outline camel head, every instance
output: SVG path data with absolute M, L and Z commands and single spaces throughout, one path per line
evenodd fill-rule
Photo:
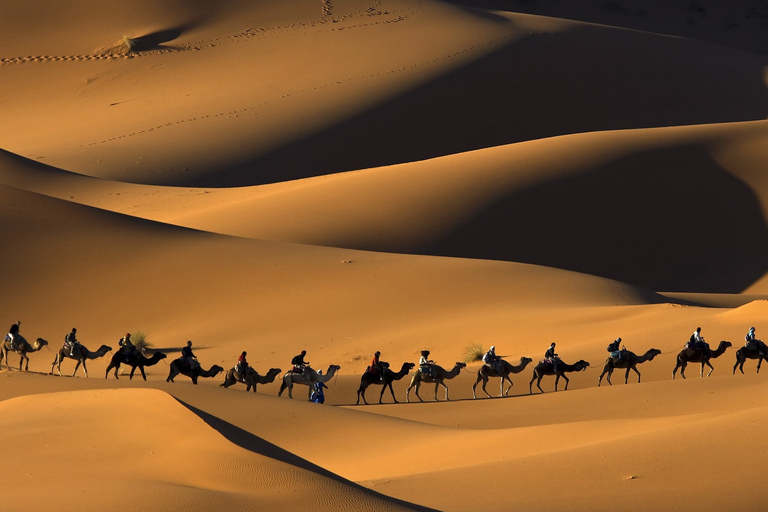
M 403 364 L 403 369 L 404 369 L 409 372 L 410 371 L 416 366 L 416 364 L 412 362 L 406 362 L 404 363 Z
M 574 366 L 579 368 L 578 371 L 585 371 L 590 365 L 590 363 L 584 360 L 579 360 Z
M 270 377 L 272 377 L 277 375 L 281 373 L 283 371 L 279 368 L 272 368 L 267 372 L 267 376 Z
M 339 365 L 331 364 L 329 367 L 327 372 L 325 373 L 329 373 L 332 371 L 339 371 L 341 367 Z
M 37 338 L 36 342 L 36 346 L 37 345 L 41 348 L 48 345 L 48 343 L 45 339 L 41 338 Z
M 455 365 L 457 367 L 461 370 L 467 366 L 467 364 L 463 362 L 456 362 Z
M 210 368 L 209 372 L 213 374 L 213 376 L 214 376 L 224 371 L 224 368 L 218 365 L 214 365 Z
M 732 343 L 724 340 L 719 343 L 719 347 L 723 348 L 724 349 L 731 347 L 732 347 Z
M 520 362 L 521 364 L 525 364 L 525 365 L 529 364 L 533 362 L 532 358 L 526 357 L 521 357 Z
M 662 354 L 661 350 L 655 349 L 653 348 L 648 351 L 648 355 L 649 359 L 652 359 L 658 355 Z

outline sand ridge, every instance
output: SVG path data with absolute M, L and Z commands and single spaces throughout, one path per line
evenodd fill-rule
M 45 338 L 49 345 L 29 354 L 30 372 L 18 372 L 18 353 L 0 364 L 0 426 L 6 434 L 6 470 L 14 486 L 4 499 L 8 510 L 99 510 L 125 506 L 151 510 L 272 510 L 302 507 L 348 510 L 521 510 L 763 510 L 763 452 L 755 441 L 768 418 L 756 359 L 746 360 L 743 375 L 733 364 L 750 325 L 763 338 L 768 302 L 764 256 L 768 239 L 766 62 L 762 7 L 752 0 L 728 3 L 638 0 L 592 6 L 431 0 L 141 1 L 132 4 L 12 0 L 0 9 L 0 224 L 1 330 L 19 320 L 26 339 Z M 501 398 L 498 378 L 472 398 L 480 361 L 471 361 L 441 388 L 429 383 L 407 393 L 413 371 L 393 383 L 395 399 L 377 384 L 366 389 L 367 405 L 356 405 L 361 378 L 376 349 L 393 368 L 418 361 L 421 349 L 445 369 L 493 345 L 508 362 L 533 361 L 513 377 L 510 396 Z M 232 368 L 243 350 L 260 375 L 279 367 L 281 376 L 249 393 L 241 383 L 225 390 L 222 377 L 165 380 L 188 339 L 203 367 Z M 125 332 L 142 333 L 166 358 L 146 368 L 147 380 L 104 372 Z M 308 401 L 308 387 L 296 385 L 291 399 L 279 393 L 282 376 L 302 349 L 315 369 L 338 365 L 321 406 Z M 677 355 L 698 325 L 711 347 L 731 343 L 704 379 L 696 362 L 672 379 Z M 73 326 L 90 351 L 107 344 L 113 351 L 88 361 L 88 378 L 67 358 L 60 376 L 50 374 L 56 353 Z M 633 353 L 662 352 L 626 377 L 622 369 L 598 386 L 609 343 L 619 336 Z M 569 373 L 568 391 L 550 375 L 531 388 L 532 370 L 553 340 L 563 362 L 588 361 L 587 370 Z

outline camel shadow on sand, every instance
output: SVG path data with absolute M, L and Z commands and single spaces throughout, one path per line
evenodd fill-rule
M 197 408 L 177 398 L 176 400 L 182 405 L 198 416 L 210 426 L 231 442 L 244 449 L 314 473 L 348 485 L 369 495 L 397 505 L 407 507 L 413 510 L 426 512 L 437 510 L 400 500 L 378 493 L 333 473 L 240 428 L 219 418 Z

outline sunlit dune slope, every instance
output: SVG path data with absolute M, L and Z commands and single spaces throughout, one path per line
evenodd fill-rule
M 467 339 L 505 337 L 518 321 L 531 314 L 525 328 L 535 328 L 530 319 L 551 316 L 550 308 L 593 305 L 642 304 L 661 299 L 646 290 L 590 276 L 521 264 L 382 254 L 243 239 L 179 228 L 86 207 L 7 187 L 0 187 L 0 228 L 13 243 L 14 250 L 0 253 L 1 267 L 15 270 L 5 276 L 5 286 L 15 292 L 4 296 L 2 312 L 7 323 L 23 318 L 27 339 L 42 337 L 57 345 L 74 324 L 81 329 L 81 338 L 93 350 L 103 343 L 113 345 L 128 330 L 149 331 L 157 346 L 175 351 L 188 339 L 194 339 L 202 350 L 210 350 L 212 362 L 233 361 L 244 345 L 259 344 L 261 360 L 270 367 L 285 365 L 289 351 L 308 346 L 332 349 L 330 355 L 350 361 L 369 351 L 371 344 L 397 341 L 399 357 L 409 357 L 420 344 L 466 344 Z M 48 371 L 50 362 L 35 354 L 31 368 Z M 338 360 L 314 359 L 323 366 Z
M 15 443 L 6 449 L 6 469 L 15 476 L 15 495 L 36 496 L 26 502 L 13 500 L 12 510 L 72 509 L 72 489 L 77 489 L 78 500 L 89 511 L 124 506 L 152 510 L 174 509 L 203 510 L 235 508 L 251 510 L 256 503 L 260 510 L 283 510 L 292 506 L 298 494 L 306 506 L 326 507 L 331 504 L 335 510 L 407 510 L 411 508 L 342 480 L 280 462 L 262 454 L 250 452 L 232 444 L 201 419 L 165 393 L 145 390 L 94 390 L 20 397 L 0 402 L 2 428 L 6 435 L 23 438 L 32 443 L 43 443 L 49 446 L 46 457 L 30 457 L 26 443 Z M 126 425 L 126 414 L 130 414 L 130 424 Z
M 152 17 L 157 31 L 192 25 L 167 43 L 168 51 L 147 50 L 130 59 L 19 60 L 17 54 L 6 54 L 0 96 L 8 99 L 0 125 L 4 149 L 74 171 L 131 182 L 214 187 L 261 184 L 412 161 L 526 140 L 587 131 L 764 119 L 768 113 L 765 92 L 766 57 L 654 34 L 513 13 L 492 13 L 438 2 L 384 0 L 374 7 L 357 2 L 334 2 L 330 16 L 324 13 L 321 3 L 293 0 L 274 12 L 267 1 L 245 9 L 182 10 L 150 8 L 141 21 L 130 16 L 105 44 L 123 35 L 146 34 Z M 97 43 L 85 27 L 66 35 L 83 47 Z M 31 36 L 12 26 L 10 32 L 18 48 Z M 67 44 L 59 50 L 46 45 L 45 56 L 68 54 Z
M 194 189 L 137 185 L 87 178 L 40 165 L 7 153 L 0 154 L 0 179 L 8 184 L 119 212 L 202 230 L 251 238 L 380 251 L 516 261 L 580 271 L 664 291 L 718 292 L 765 291 L 758 283 L 768 270 L 761 255 L 768 247 L 765 207 L 768 202 L 768 183 L 761 171 L 768 162 L 766 122 L 579 134 L 504 146 L 430 160 L 267 186 L 225 189 Z

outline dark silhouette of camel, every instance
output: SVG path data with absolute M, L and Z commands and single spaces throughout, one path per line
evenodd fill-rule
M 263 376 L 250 366 L 246 371 L 244 376 L 240 373 L 236 372 L 234 368 L 231 369 L 226 372 L 224 382 L 220 386 L 227 388 L 238 382 L 246 385 L 246 392 L 252 389 L 255 394 L 257 391 L 257 384 L 265 384 L 272 383 L 282 370 L 279 368 L 272 368 Z
M 400 372 L 394 372 L 386 367 L 383 375 L 383 379 L 377 374 L 372 374 L 367 371 L 362 374 L 360 386 L 357 392 L 357 403 L 358 405 L 361 397 L 366 405 L 368 404 L 364 396 L 366 388 L 372 385 L 382 385 L 379 401 L 379 405 L 382 403 L 383 395 L 387 388 L 390 390 L 394 403 L 398 403 L 395 397 L 392 385 L 393 381 L 401 379 L 406 375 L 415 367 L 415 363 L 403 362 Z
M 143 354 L 137 353 L 131 355 L 128 362 L 126 362 L 124 353 L 120 350 L 113 354 L 113 355 L 105 373 L 105 378 L 107 378 L 110 370 L 114 368 L 114 375 L 117 380 L 118 378 L 118 371 L 121 365 L 124 364 L 131 366 L 131 370 L 129 380 L 131 380 L 137 367 L 140 371 L 142 376 L 146 382 L 146 375 L 144 369 L 145 366 L 152 366 L 156 364 L 161 360 L 167 357 L 166 353 L 156 352 L 150 358 L 146 358 Z
M 579 360 L 576 364 L 570 365 L 562 361 L 558 361 L 556 372 L 551 362 L 543 361 L 539 362 L 533 371 L 533 376 L 529 384 L 529 393 L 532 394 L 532 385 L 535 380 L 537 387 L 542 393 L 544 392 L 540 385 L 542 378 L 547 375 L 556 375 L 555 386 L 555 391 L 557 391 L 558 384 L 561 377 L 566 381 L 565 389 L 567 391 L 569 380 L 565 373 L 585 370 L 589 367 L 589 363 L 583 360 Z
M 688 348 L 683 349 L 677 356 L 677 362 L 673 372 L 673 381 L 675 378 L 676 373 L 679 367 L 681 378 L 686 379 L 684 372 L 689 362 L 697 362 L 701 363 L 701 367 L 700 376 L 703 377 L 704 365 L 708 366 L 710 370 L 707 376 L 710 376 L 714 369 L 709 361 L 720 356 L 725 352 L 727 348 L 733 345 L 729 342 L 724 340 L 719 343 L 718 349 L 712 351 L 711 349 L 707 350 Z
M 644 355 L 638 356 L 631 351 L 623 350 L 621 359 L 610 357 L 606 360 L 604 368 L 599 378 L 598 387 L 600 386 L 603 376 L 607 375 L 606 379 L 609 385 L 612 385 L 611 380 L 611 375 L 616 368 L 626 369 L 625 378 L 625 384 L 627 384 L 629 372 L 632 370 L 637 374 L 639 384 L 641 375 L 636 366 L 644 362 L 652 360 L 656 356 L 662 353 L 660 350 L 651 348 Z
M 222 366 L 217 365 L 213 365 L 209 370 L 205 370 L 199 365 L 192 369 L 182 361 L 182 358 L 177 358 L 170 363 L 169 374 L 165 382 L 174 382 L 174 378 L 180 374 L 191 378 L 192 382 L 196 385 L 199 377 L 211 378 L 224 371 Z
M 750 346 L 743 346 L 736 351 L 736 362 L 733 368 L 733 372 L 734 376 L 737 368 L 744 374 L 743 367 L 744 364 L 747 359 L 756 359 L 758 360 L 756 373 L 759 373 L 762 363 L 768 356 L 768 352 L 763 345 L 763 347 L 758 347 L 750 348 Z

